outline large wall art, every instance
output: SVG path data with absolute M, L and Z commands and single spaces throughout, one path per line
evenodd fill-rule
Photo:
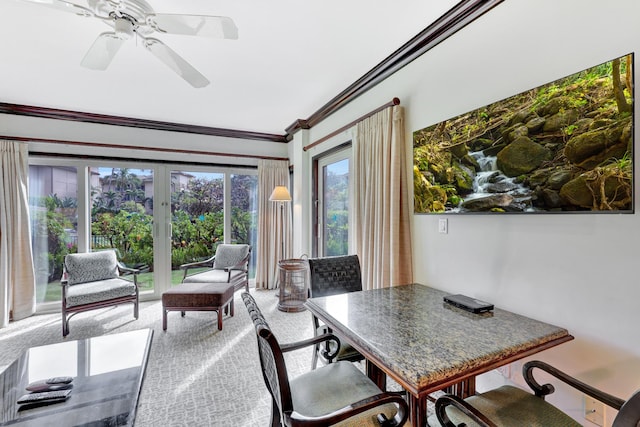
M 464 213 L 487 212 L 516 213 L 588 212 L 633 213 L 633 147 L 634 143 L 633 82 L 633 54 L 629 54 L 414 132 L 413 139 L 415 213 Z

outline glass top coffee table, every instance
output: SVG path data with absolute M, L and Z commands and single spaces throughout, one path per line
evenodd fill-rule
M 68 341 L 29 349 L 0 374 L 0 392 L 2 396 L 2 405 L 0 415 L 0 426 L 53 426 L 57 427 L 72 426 L 133 426 L 136 409 L 149 354 L 153 333 L 149 328 L 135 331 L 108 335 L 76 341 Z M 66 401 L 43 406 L 31 407 L 17 404 L 17 400 L 28 392 L 25 388 L 31 383 L 49 378 L 66 376 L 73 378 L 73 388 Z

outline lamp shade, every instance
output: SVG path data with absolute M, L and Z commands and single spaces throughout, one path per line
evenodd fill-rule
M 292 200 L 290 194 L 288 190 L 285 186 L 276 186 L 273 191 L 269 199 L 270 201 L 277 202 L 289 202 Z

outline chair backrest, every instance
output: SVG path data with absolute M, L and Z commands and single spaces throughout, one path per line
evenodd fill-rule
M 216 251 L 213 268 L 216 269 L 222 269 L 235 266 L 245 260 L 248 262 L 248 256 L 250 253 L 250 245 L 246 244 L 219 244 Z
M 65 256 L 64 265 L 67 280 L 69 285 L 111 279 L 119 276 L 118 263 L 115 251 L 110 250 L 96 252 L 69 254 Z
M 623 404 L 615 418 L 612 427 L 636 427 L 640 426 L 640 390 L 638 390 Z
M 362 284 L 361 273 L 359 260 L 357 255 L 347 255 L 345 256 L 338 256 L 318 258 L 312 258 L 308 260 L 310 271 L 310 297 L 321 297 L 350 292 L 362 291 Z
M 266 321 L 253 297 L 245 291 L 242 295 L 243 300 L 255 327 L 257 338 L 259 354 L 263 376 L 266 386 L 280 410 L 280 414 L 290 413 L 293 409 L 290 386 L 284 358 L 279 344 Z

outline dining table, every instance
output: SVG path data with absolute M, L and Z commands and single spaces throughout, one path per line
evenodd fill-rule
M 478 375 L 574 339 L 566 329 L 496 307 L 489 311 L 474 313 L 447 303 L 443 298 L 451 293 L 416 283 L 405 285 L 346 293 L 308 299 L 304 306 L 322 321 L 341 339 L 349 343 L 365 357 L 367 374 L 381 389 L 385 389 L 387 378 L 391 378 L 406 390 L 409 405 L 411 426 L 426 426 L 427 408 L 427 396 L 439 390 L 465 397 L 475 393 L 475 379 Z

